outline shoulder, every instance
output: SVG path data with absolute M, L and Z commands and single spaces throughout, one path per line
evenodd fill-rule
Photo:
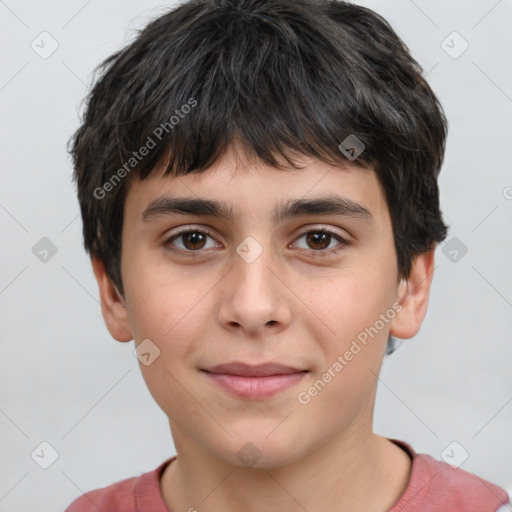
M 406 512 L 416 510 L 422 510 L 422 512 L 441 512 L 447 510 L 469 512 L 498 512 L 501 506 L 509 503 L 509 497 L 506 491 L 500 487 L 468 471 L 454 467 L 427 454 L 418 454 L 406 443 L 398 441 L 399 446 L 404 449 L 407 447 L 413 461 L 409 483 L 403 495 L 395 505 L 390 512 Z
M 110 512 L 135 512 L 146 509 L 148 507 L 155 512 L 166 509 L 160 494 L 159 483 L 159 478 L 162 471 L 167 464 L 177 457 L 173 457 L 163 462 L 160 466 L 153 470 L 135 477 L 125 479 L 108 486 L 87 492 L 75 500 L 66 508 L 65 512 L 98 512 L 98 510 L 102 510 Z
M 131 477 L 108 486 L 90 491 L 84 494 L 71 503 L 65 512 L 95 512 L 99 509 L 111 512 L 133 512 L 135 509 L 135 489 L 140 477 Z
M 500 487 L 472 473 L 460 468 L 455 468 L 446 463 L 435 459 L 431 455 L 422 454 L 417 455 L 430 470 L 430 491 L 432 500 L 459 507 L 463 510 L 472 510 L 486 512 L 496 512 L 501 505 L 508 503 L 509 499 L 507 492 Z

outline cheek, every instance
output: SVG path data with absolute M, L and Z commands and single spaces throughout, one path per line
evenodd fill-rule
M 128 280 L 126 290 L 131 299 L 129 306 L 130 320 L 133 326 L 134 336 L 138 343 L 148 338 L 159 350 L 159 356 L 149 365 L 139 364 L 142 375 L 151 394 L 158 405 L 168 414 L 178 417 L 183 414 L 198 415 L 190 401 L 190 396 L 183 387 L 193 366 L 189 355 L 197 351 L 197 340 L 205 339 L 201 331 L 204 325 L 204 308 L 207 301 L 205 295 L 210 287 L 199 286 L 199 279 L 192 282 L 184 274 L 170 273 L 168 268 L 157 269 L 147 264 L 147 268 L 133 273 L 133 279 Z
M 169 264 L 152 264 L 148 261 L 144 266 L 133 267 L 131 278 L 127 280 L 126 290 L 131 299 L 129 306 L 129 313 L 139 337 L 161 340 L 164 344 L 168 338 L 175 338 L 179 332 L 182 337 L 185 331 L 193 330 L 199 323 L 198 315 L 201 303 L 211 286 L 208 285 L 208 279 L 203 280 L 196 276 L 192 276 L 189 271 L 181 269 L 171 268 Z
M 304 410 L 315 411 L 314 417 L 323 419 L 327 430 L 333 421 L 340 424 L 354 420 L 358 414 L 367 409 L 369 414 L 376 378 L 378 374 L 386 344 L 389 324 L 380 322 L 380 315 L 387 312 L 389 291 L 384 282 L 375 287 L 371 274 L 367 273 L 364 278 L 359 274 L 331 284 L 324 295 L 314 303 L 322 322 L 310 314 L 311 322 L 308 327 L 315 341 L 322 346 L 322 358 L 314 378 L 326 382 L 325 387 L 319 386 L 322 390 Z M 379 329 L 374 330 L 377 321 Z M 315 300 L 312 293 L 311 300 Z M 310 428 L 314 428 L 313 421 Z
M 372 326 L 379 317 L 380 313 L 384 313 L 390 306 L 390 285 L 380 272 L 369 269 L 368 271 L 352 272 L 340 275 L 331 279 L 314 283 L 307 287 L 303 286 L 301 290 L 303 301 L 306 306 L 307 316 L 311 319 L 310 328 L 325 331 L 332 338 L 338 340 L 338 344 L 344 341 L 350 344 L 350 338 L 366 327 Z
M 336 375 L 329 383 L 317 405 L 321 403 L 329 410 L 329 402 L 337 404 L 339 410 L 348 411 L 360 407 L 356 404 L 365 402 L 365 395 L 375 387 L 375 378 L 374 374 L 378 374 L 387 340 L 390 323 L 381 321 L 379 316 L 386 313 L 391 307 L 389 285 L 381 276 L 381 280 L 375 278 L 374 272 L 355 272 L 336 280 L 332 279 L 322 288 L 322 293 L 311 290 L 308 299 L 311 310 L 308 314 L 309 321 L 307 327 L 315 341 L 322 346 L 322 357 L 316 370 L 321 374 L 329 369 Z M 333 367 L 341 356 L 343 369 L 337 373 Z

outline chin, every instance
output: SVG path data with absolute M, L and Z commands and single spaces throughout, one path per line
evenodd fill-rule
M 219 452 L 219 444 L 215 446 L 214 450 L 218 457 L 224 460 L 226 463 L 240 467 L 263 469 L 270 469 L 285 466 L 294 462 L 301 457 L 301 451 L 304 455 L 307 450 L 300 450 L 298 442 L 291 434 L 284 429 L 277 435 L 277 430 L 268 435 L 271 429 L 261 429 L 258 434 L 254 434 L 254 427 L 243 433 L 238 433 L 228 440 L 229 446 L 224 450 Z

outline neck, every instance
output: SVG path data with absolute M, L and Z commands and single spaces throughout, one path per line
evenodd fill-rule
M 229 512 L 243 510 L 247 512 L 289 510 L 307 510 L 311 512 L 330 510 L 338 512 L 360 512 L 360 510 L 388 511 L 404 492 L 410 477 L 411 460 L 403 450 L 387 439 L 370 432 L 365 435 L 353 433 L 335 439 L 298 459 L 277 467 L 265 468 L 236 466 L 219 459 L 187 439 L 174 428 L 173 432 L 178 458 L 166 468 L 161 478 L 161 490 L 164 501 L 170 511 L 198 509 L 202 512 L 224 511 Z M 188 447 L 182 450 L 179 445 Z

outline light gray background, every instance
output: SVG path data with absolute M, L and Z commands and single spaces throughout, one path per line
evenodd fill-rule
M 1 164 L 0 215 L 2 230 L 0 297 L 2 340 L 0 403 L 0 512 L 62 510 L 82 492 L 151 470 L 175 453 L 166 418 L 147 391 L 132 351 L 134 342 L 123 344 L 113 341 L 104 325 L 98 301 L 98 292 L 88 258 L 82 248 L 81 221 L 65 144 L 78 125 L 77 112 L 90 84 L 92 68 L 135 36 L 135 31 L 173 4 L 148 0 L 68 1 L 0 0 L 0 74 Z M 438 459 L 449 444 L 456 440 L 470 455 L 461 467 L 512 490 L 512 257 L 512 165 L 510 155 L 512 128 L 512 0 L 459 1 L 389 0 L 363 2 L 387 18 L 424 68 L 428 80 L 442 102 L 450 122 L 447 153 L 440 181 L 442 208 L 448 223 L 452 225 L 445 247 L 438 247 L 429 309 L 421 332 L 385 359 L 379 385 L 375 417 L 375 432 L 408 441 L 419 452 L 428 453 Z M 58 452 L 58 458 L 46 471 L 34 462 L 30 453 L 45 440 Z M 33 254 L 32 246 L 46 236 L 57 246 L 57 253 L 44 263 Z M 32 40 L 42 49 L 42 31 L 46 31 L 59 43 L 56 51 L 44 60 L 31 47 Z M 452 237 L 457 237 L 469 250 L 454 263 L 442 252 Z M 452 57 L 440 45 L 455 30 L 469 43 L 469 48 L 455 59 L 464 42 L 452 35 L 447 41 Z M 45 50 L 51 48 L 49 39 L 44 40 Z

